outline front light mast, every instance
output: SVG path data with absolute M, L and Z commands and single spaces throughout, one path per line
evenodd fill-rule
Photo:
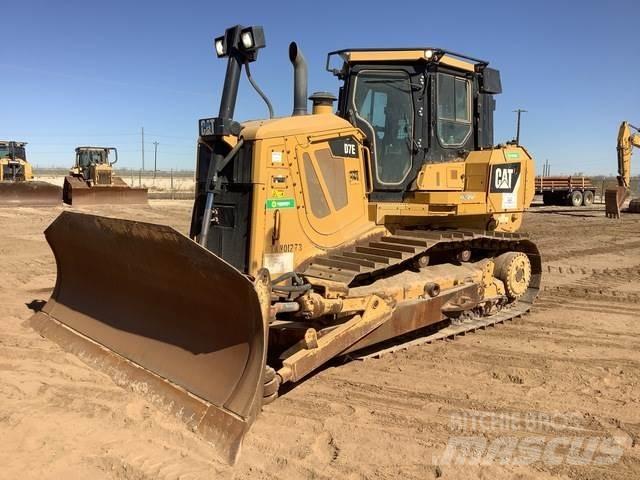
M 242 66 L 257 59 L 258 50 L 266 46 L 263 29 L 261 26 L 244 27 L 239 24 L 226 30 L 224 35 L 214 40 L 214 48 L 219 58 L 228 57 L 228 61 L 218 117 L 199 120 L 199 133 L 202 140 L 211 146 L 212 153 L 207 170 L 207 177 L 205 185 L 206 197 L 198 241 L 202 246 L 206 247 L 208 234 L 214 205 L 214 196 L 218 181 L 218 173 L 229 160 L 227 153 L 228 148 L 219 141 L 222 137 L 230 135 L 239 136 L 241 129 L 240 124 L 233 120 Z M 241 139 L 231 152 L 236 153 L 242 143 Z M 193 208 L 198 208 L 197 200 Z

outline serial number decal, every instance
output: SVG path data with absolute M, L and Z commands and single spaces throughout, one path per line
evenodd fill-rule
M 271 154 L 271 160 L 272 164 L 282 164 L 283 162 L 283 152 L 279 151 L 272 151 Z
M 303 251 L 302 250 L 303 247 L 301 243 L 289 243 L 285 244 L 280 244 L 273 247 L 272 251 L 275 253 L 287 253 Z
M 263 268 L 268 269 L 271 274 L 278 273 L 284 273 L 293 271 L 294 256 L 293 253 L 265 253 L 263 256 Z

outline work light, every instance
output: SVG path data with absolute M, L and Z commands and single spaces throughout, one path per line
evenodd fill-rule
M 246 31 L 241 33 L 241 40 L 242 46 L 246 49 L 250 49 L 254 44 L 252 35 L 250 31 Z
M 240 33 L 240 42 L 241 46 L 245 51 L 252 52 L 257 50 L 266 46 L 264 32 L 262 26 L 253 26 L 242 29 Z
M 262 26 L 255 26 L 245 27 L 238 25 L 226 30 L 224 35 L 219 37 L 215 38 L 214 43 L 215 51 L 218 57 L 236 57 L 242 63 L 256 61 L 258 50 L 266 46 L 264 32 Z
M 215 39 L 214 43 L 217 56 L 222 57 L 226 54 L 225 43 L 224 39 L 225 40 L 224 36 L 216 39 Z

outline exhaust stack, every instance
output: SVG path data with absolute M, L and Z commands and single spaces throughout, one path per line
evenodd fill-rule
M 294 106 L 292 114 L 294 116 L 307 114 L 307 92 L 308 74 L 306 61 L 301 51 L 295 42 L 291 42 L 289 46 L 289 57 L 294 69 Z

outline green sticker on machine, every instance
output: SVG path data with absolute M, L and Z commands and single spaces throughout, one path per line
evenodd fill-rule
M 520 157 L 520 156 L 519 152 L 506 152 L 506 156 L 507 158 L 516 159 Z
M 292 198 L 282 198 L 278 199 L 267 199 L 266 204 L 267 209 L 278 209 L 295 208 L 295 200 Z

